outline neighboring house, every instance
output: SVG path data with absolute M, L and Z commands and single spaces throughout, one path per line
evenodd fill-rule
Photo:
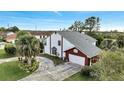
M 29 32 L 42 42 L 44 39 L 45 39 L 53 33 L 55 32 L 51 31 L 38 31 L 26 30 Z
M 6 39 L 5 37 L 6 42 L 11 43 L 15 43 L 16 37 L 16 33 L 9 33 L 7 34 L 6 35 Z
M 90 65 L 92 60 L 92 62 L 95 62 L 97 59 L 97 57 L 101 50 L 96 46 L 96 40 L 93 38 L 85 34 L 77 32 L 65 31 L 58 31 L 53 33 L 45 40 L 44 53 L 46 53 L 58 56 L 63 59 L 67 61 L 82 65 L 82 66 L 86 65 Z

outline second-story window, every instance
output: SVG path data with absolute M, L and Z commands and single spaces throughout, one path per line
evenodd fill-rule
M 61 44 L 61 41 L 59 39 L 58 41 L 58 46 L 62 45 Z

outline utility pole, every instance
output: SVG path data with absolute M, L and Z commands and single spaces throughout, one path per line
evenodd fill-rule
M 9 28 L 9 24 L 7 24 L 8 29 Z
M 35 30 L 37 30 L 37 25 L 35 25 Z

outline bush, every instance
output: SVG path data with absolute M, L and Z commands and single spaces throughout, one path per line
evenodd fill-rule
M 7 44 L 6 44 L 4 49 L 7 54 L 14 55 L 16 54 L 16 48 L 13 44 L 9 43 Z
M 123 58 L 124 54 L 122 53 L 117 51 L 113 52 L 109 51 L 105 51 L 107 52 L 103 52 L 101 55 L 101 57 L 99 61 L 100 62 L 98 62 L 91 66 L 90 76 L 94 78 L 96 80 L 124 80 L 124 56 Z
M 90 66 L 84 66 L 81 71 L 81 74 L 86 76 L 90 76 L 91 69 Z
M 40 50 L 41 48 L 40 52 L 43 53 L 44 47 L 43 43 L 40 42 Z
M 39 62 L 37 62 L 37 61 L 33 59 L 31 65 L 25 62 L 20 62 L 19 65 L 20 69 L 21 69 L 27 72 L 32 72 L 36 70 L 39 66 Z

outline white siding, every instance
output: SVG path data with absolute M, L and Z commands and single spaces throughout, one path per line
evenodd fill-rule
M 50 54 L 50 38 L 49 36 L 46 40 L 46 45 L 44 47 L 44 52 Z
M 59 47 L 58 43 L 58 41 L 59 39 L 62 43 L 61 38 L 61 34 L 60 36 L 57 32 L 56 35 L 54 32 L 51 36 L 51 48 L 54 47 L 58 48 L 57 49 L 57 53 L 60 58 L 61 56 L 61 44 Z M 63 57 L 65 57 L 65 55 L 64 51 L 74 47 L 74 45 L 72 44 L 64 38 L 63 39 Z M 46 40 L 46 44 L 47 43 L 44 48 L 44 52 L 50 54 L 50 38 L 49 36 Z
M 63 39 L 63 52 L 71 48 L 76 47 L 74 45 L 69 42 L 69 41 L 64 38 Z M 65 53 L 63 53 L 63 57 L 65 57 Z
M 59 47 L 58 42 L 59 39 L 61 42 L 61 36 L 60 35 L 56 33 L 55 35 L 55 33 L 51 35 L 51 48 L 54 47 L 58 48 L 57 49 L 57 53 L 60 58 L 61 56 L 61 44 Z
M 40 36 L 39 35 L 35 35 L 36 38 L 39 39 L 40 39 Z
M 96 46 L 96 42 L 92 42 L 93 45 Z

